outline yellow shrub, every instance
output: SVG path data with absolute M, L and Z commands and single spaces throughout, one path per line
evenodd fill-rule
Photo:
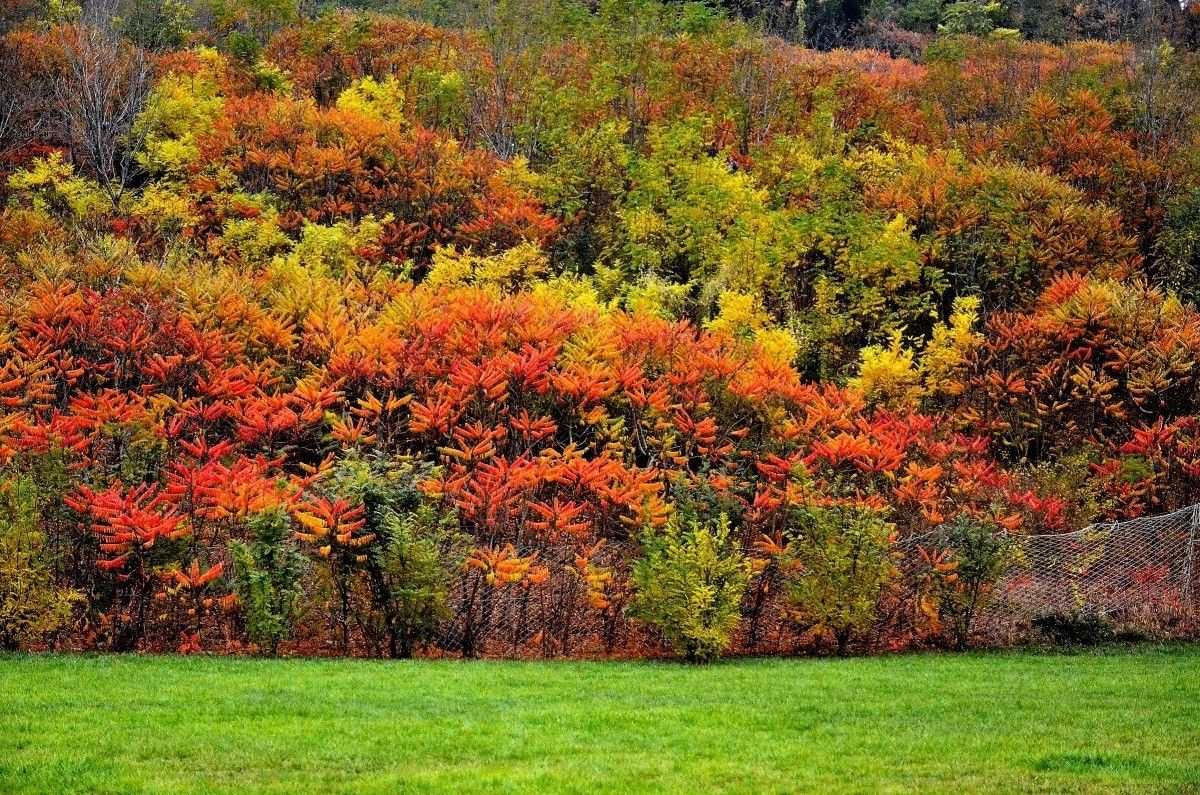
M 188 198 L 177 190 L 160 183 L 152 183 L 146 187 L 141 196 L 137 198 L 130 209 L 132 214 L 144 220 L 152 230 L 165 237 L 172 237 L 197 224 L 199 220 Z
M 328 226 L 306 222 L 301 233 L 301 239 L 287 256 L 295 264 L 302 266 L 315 275 L 332 275 L 336 277 L 356 275 L 364 261 L 362 253 L 378 247 L 384 224 L 372 216 L 368 216 L 356 224 L 344 221 Z
M 780 328 L 765 328 L 758 330 L 755 334 L 755 342 L 764 355 L 781 364 L 792 365 L 799 353 L 799 345 L 795 337 L 790 331 Z
M 476 256 L 469 250 L 461 252 L 452 246 L 441 247 L 435 251 L 426 281 L 430 286 L 471 285 L 493 290 L 512 290 L 521 288 L 537 281 L 548 267 L 548 261 L 544 253 L 535 243 L 524 242 L 499 254 L 488 256 Z
M 922 367 L 927 391 L 931 394 L 959 395 L 966 385 L 957 377 L 969 354 L 984 343 L 984 336 L 974 330 L 979 318 L 980 298 L 972 296 L 957 298 L 954 302 L 949 322 L 935 327 L 922 359 Z
M 587 312 L 598 312 L 605 311 L 606 307 L 597 292 L 594 284 L 589 278 L 570 275 L 561 275 L 553 278 L 536 282 L 530 290 L 533 294 L 553 306 L 567 306 Z
M 737 335 L 758 330 L 766 323 L 767 319 L 754 295 L 733 291 L 725 291 L 719 298 L 717 315 L 705 325 L 709 330 Z
M 181 176 L 199 158 L 198 137 L 211 131 L 224 106 L 224 100 L 219 94 L 218 74 L 223 67 L 219 53 L 209 48 L 202 48 L 198 53 L 205 67 L 195 75 L 169 74 L 161 79 L 148 99 L 146 107 L 136 123 L 144 139 L 143 151 L 139 153 L 139 161 L 151 173 L 168 176 Z
M 75 174 L 73 166 L 65 161 L 60 153 L 55 152 L 46 157 L 35 159 L 29 168 L 15 172 L 9 177 L 8 186 L 19 196 L 24 198 L 35 211 L 61 217 L 70 216 L 80 220 L 91 219 L 112 208 L 111 202 L 98 185 Z
M 405 99 L 404 89 L 393 75 L 388 75 L 381 81 L 376 81 L 372 76 L 367 76 L 353 83 L 341 93 L 336 102 L 337 107 L 341 110 L 353 112 L 381 121 L 397 123 L 402 122 Z
M 271 257 L 290 246 L 291 242 L 279 227 L 278 211 L 261 196 L 239 193 L 219 198 L 229 205 L 231 216 L 224 221 L 221 235 L 209 242 L 209 253 L 214 256 L 236 253 L 241 260 L 249 264 L 266 264 Z
M 889 403 L 914 399 L 920 396 L 921 376 L 915 361 L 915 351 L 902 345 L 901 335 L 898 331 L 892 335 L 891 343 L 886 347 L 875 345 L 862 349 L 858 376 L 850 380 L 849 386 L 869 399 Z

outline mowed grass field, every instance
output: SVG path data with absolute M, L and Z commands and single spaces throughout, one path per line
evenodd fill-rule
M 623 792 L 629 791 L 1016 792 L 1200 792 L 1200 647 L 1154 647 L 1077 653 L 930 654 L 838 660 L 747 660 L 697 667 L 669 663 L 401 662 L 104 656 L 0 656 L 0 792 Z

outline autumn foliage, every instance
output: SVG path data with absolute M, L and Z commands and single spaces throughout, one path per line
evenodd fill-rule
M 950 525 L 1019 535 L 1053 533 L 1187 505 L 1200 497 L 1200 315 L 1177 275 L 1200 262 L 1186 222 L 1198 196 L 1194 109 L 1178 103 L 1196 71 L 1189 54 L 1096 44 L 1049 45 L 952 37 L 915 62 L 873 52 L 809 52 L 716 20 L 685 31 L 686 14 L 653 5 L 636 38 L 619 12 L 528 38 L 453 32 L 394 18 L 334 14 L 282 27 L 253 60 L 200 43 L 155 55 L 155 87 L 126 139 L 139 166 L 117 202 L 52 127 L 30 140 L 0 129 L 5 201 L 0 227 L 0 478 L 36 493 L 0 531 L 37 533 L 38 575 L 65 594 L 74 622 L 51 621 L 24 645 L 108 649 L 482 655 L 659 654 L 674 636 L 687 656 L 876 644 L 892 648 L 966 642 L 953 550 L 912 546 L 939 580 L 910 581 L 893 545 Z M 13 108 L 38 114 L 37 79 L 53 80 L 71 40 L 46 27 L 8 33 L 0 53 L 34 75 Z M 722 621 L 671 634 L 653 626 L 686 607 L 647 603 L 647 593 L 697 594 L 696 571 L 722 570 Z

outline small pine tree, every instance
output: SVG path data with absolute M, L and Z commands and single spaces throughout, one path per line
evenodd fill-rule
M 749 562 L 731 541 L 730 523 L 724 514 L 711 527 L 694 520 L 673 519 L 662 534 L 647 533 L 643 541 L 645 555 L 635 566 L 633 577 L 636 594 L 631 611 L 636 618 L 658 627 L 670 645 L 689 661 L 706 661 L 716 658 L 727 649 L 740 616 L 739 608 L 749 577 Z
M 281 509 L 253 516 L 249 522 L 250 544 L 233 541 L 230 546 L 235 568 L 235 590 L 245 610 L 247 636 L 271 656 L 277 655 L 279 643 L 289 636 L 297 613 L 301 589 L 299 583 L 305 564 L 304 555 L 291 543 L 291 529 L 287 515 Z

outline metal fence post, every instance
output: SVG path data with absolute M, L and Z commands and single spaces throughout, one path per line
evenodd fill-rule
M 1194 596 L 1194 567 L 1197 538 L 1197 526 L 1200 522 L 1200 503 L 1192 507 L 1190 524 L 1183 573 L 1184 577 L 1183 588 L 1183 599 L 1186 610 L 1193 611 L 1196 607 Z

